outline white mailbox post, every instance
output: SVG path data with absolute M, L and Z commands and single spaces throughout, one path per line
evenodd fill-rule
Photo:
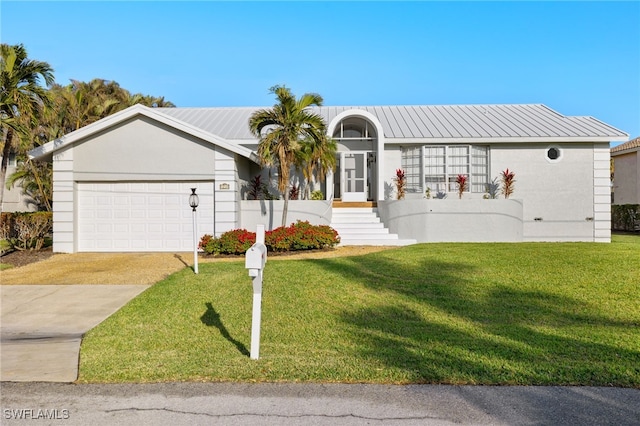
M 261 318 L 261 307 L 263 272 L 267 259 L 267 249 L 264 243 L 264 238 L 265 234 L 264 225 L 258 225 L 256 233 L 256 243 L 247 250 L 245 257 L 245 266 L 253 282 L 253 296 L 252 325 L 250 359 L 259 359 L 260 336 Z

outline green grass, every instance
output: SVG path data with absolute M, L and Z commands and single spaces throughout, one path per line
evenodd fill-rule
M 613 243 L 423 244 L 356 257 L 315 260 L 269 260 L 265 272 L 260 360 L 249 360 L 252 298 L 251 282 L 242 262 L 201 264 L 198 277 L 186 269 L 153 286 L 88 334 L 82 344 L 79 382 L 226 381 L 314 381 L 331 382 L 580 385 L 640 387 L 640 236 L 614 236 Z

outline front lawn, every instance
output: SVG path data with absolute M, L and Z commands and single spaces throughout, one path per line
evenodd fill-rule
M 404 383 L 584 385 L 640 387 L 640 236 L 614 236 L 611 244 L 583 243 L 422 244 L 356 257 L 311 260 L 269 259 L 265 272 L 260 360 L 249 360 L 252 299 L 252 287 L 243 261 L 202 264 L 197 277 L 187 268 L 150 288 L 85 336 L 81 351 L 79 382 L 228 381 L 296 381 Z

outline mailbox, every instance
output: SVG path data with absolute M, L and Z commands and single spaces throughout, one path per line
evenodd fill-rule
M 260 270 L 264 269 L 266 261 L 267 255 L 267 250 L 266 246 L 262 243 L 254 243 L 247 251 L 245 257 L 245 268 L 249 270 L 249 277 L 257 277 Z

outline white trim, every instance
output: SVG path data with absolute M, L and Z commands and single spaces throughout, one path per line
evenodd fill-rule
M 156 110 L 139 104 L 133 106 L 104 118 L 87 126 L 81 128 L 30 151 L 29 156 L 33 159 L 40 159 L 71 144 L 139 115 L 144 116 L 201 139 L 249 159 L 254 160 L 253 151 L 240 145 L 230 142 L 223 138 L 213 135 L 198 128 L 171 117 Z
M 375 127 L 377 140 L 376 153 L 376 174 L 377 178 L 376 187 L 377 200 L 384 200 L 384 150 L 385 142 L 384 129 L 376 116 L 367 111 L 359 109 L 350 109 L 342 112 L 334 117 L 328 125 L 328 135 L 333 135 L 336 127 L 341 121 L 349 117 L 361 117 L 368 121 Z

